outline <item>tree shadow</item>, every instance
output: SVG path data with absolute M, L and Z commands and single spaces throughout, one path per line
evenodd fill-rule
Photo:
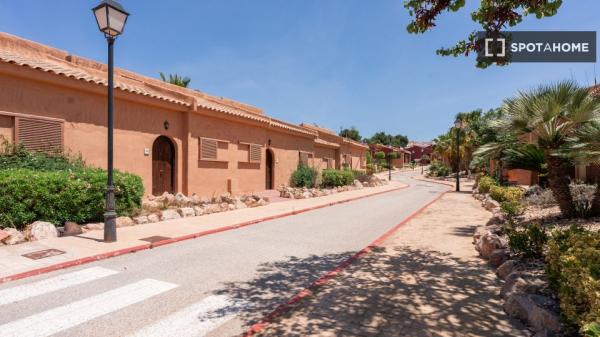
M 502 310 L 498 292 L 499 281 L 481 261 L 458 259 L 447 254 L 404 247 L 375 248 L 325 285 L 311 288 L 313 295 L 294 304 L 292 309 L 275 318 L 261 335 L 268 336 L 402 336 L 524 336 L 528 335 L 520 323 L 509 319 Z M 239 317 L 249 327 L 307 285 L 352 253 L 345 253 L 303 258 L 291 257 L 283 261 L 262 264 L 254 280 L 241 283 L 229 283 L 218 293 L 249 304 Z

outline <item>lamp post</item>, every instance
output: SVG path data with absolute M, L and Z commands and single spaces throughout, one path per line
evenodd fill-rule
M 460 192 L 460 179 L 459 175 L 460 169 L 460 153 L 459 149 L 460 143 L 460 133 L 463 127 L 463 122 L 462 120 L 457 118 L 454 124 L 455 125 L 456 133 L 456 192 Z
M 392 153 L 391 151 L 388 155 L 388 171 L 389 175 L 388 179 L 390 182 L 392 178 L 391 173 L 392 156 L 393 151 Z
M 113 64 L 113 50 L 115 39 L 122 33 L 129 14 L 124 9 L 118 2 L 111 0 L 104 0 L 92 10 L 100 31 L 104 34 L 108 44 L 108 121 L 107 126 L 108 134 L 107 169 L 108 175 L 107 182 L 104 221 L 104 242 L 116 242 L 116 218 L 114 189 L 113 178 L 113 130 L 114 126 L 113 95 L 114 84 L 113 77 L 114 73 Z

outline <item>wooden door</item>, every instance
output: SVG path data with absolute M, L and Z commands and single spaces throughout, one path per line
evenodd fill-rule
M 154 141 L 152 152 L 152 194 L 157 196 L 162 194 L 165 192 L 174 193 L 174 147 L 171 141 L 167 137 L 161 136 Z
M 272 150 L 268 149 L 266 151 L 266 166 L 265 164 L 266 172 L 266 189 L 269 190 L 274 189 L 273 182 L 273 169 L 274 171 L 273 164 L 273 155 Z

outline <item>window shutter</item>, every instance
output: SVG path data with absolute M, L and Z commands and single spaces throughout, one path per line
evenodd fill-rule
M 17 117 L 17 142 L 23 145 L 27 150 L 41 152 L 61 151 L 63 147 L 63 123 L 59 121 L 54 121 L 42 119 Z
M 308 153 L 304 152 L 300 152 L 299 155 L 300 163 L 304 165 L 308 165 Z
M 249 146 L 249 162 L 256 163 L 260 163 L 261 161 L 261 145 L 251 144 Z
M 203 160 L 217 160 L 217 153 L 218 153 L 217 149 L 218 147 L 217 140 L 214 139 L 200 138 L 200 159 Z

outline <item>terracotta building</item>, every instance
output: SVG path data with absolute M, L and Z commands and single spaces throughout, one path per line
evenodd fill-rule
M 367 146 L 328 133 L 316 127 L 294 125 L 268 116 L 259 108 L 169 84 L 122 69 L 115 69 L 115 168 L 142 176 L 146 193 L 160 194 L 165 191 L 210 195 L 226 191 L 236 193 L 260 191 L 288 183 L 291 174 L 302 160 L 320 168 L 349 166 L 355 169 L 363 169 Z M 106 168 L 107 138 L 107 65 L 4 33 L 0 33 L 0 135 L 33 150 L 46 150 L 58 148 L 76 154 L 80 153 L 88 164 Z
M 432 156 L 433 144 L 430 142 L 418 142 L 413 141 L 409 142 L 406 148 L 411 154 L 411 159 L 415 161 L 418 161 L 423 155 L 427 155 L 431 160 Z
M 411 161 L 411 153 L 407 150 L 403 148 L 395 147 L 382 144 L 369 144 L 369 151 L 371 152 L 371 156 L 374 158 L 376 152 L 385 152 L 386 156 L 390 153 L 395 153 L 396 157 L 392 161 L 392 166 L 396 168 L 402 168 Z

